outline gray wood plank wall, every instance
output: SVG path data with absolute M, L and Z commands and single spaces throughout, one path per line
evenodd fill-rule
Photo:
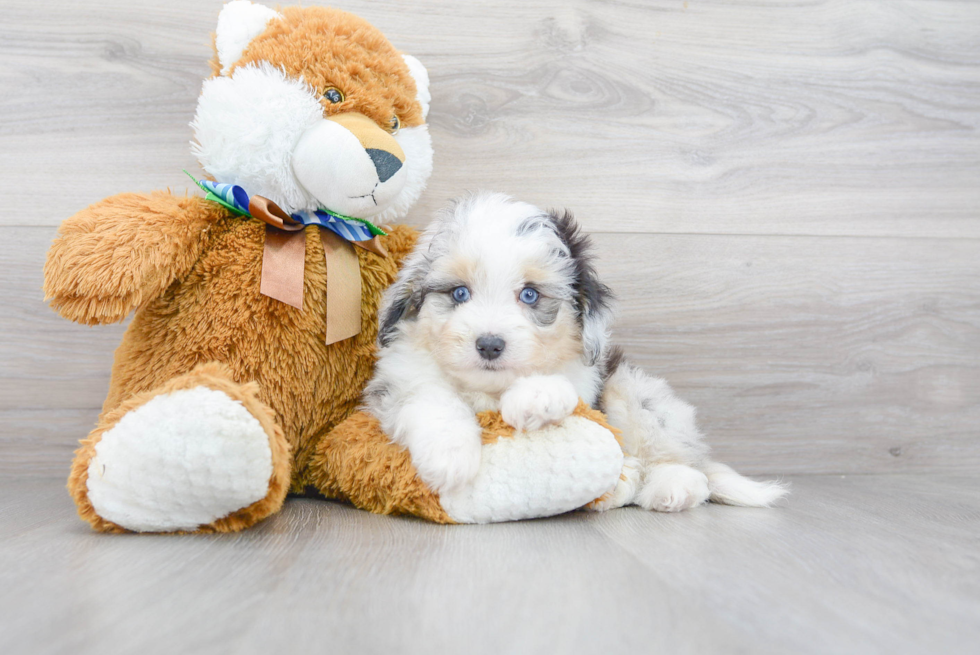
M 507 2 L 414 0 L 339 4 L 375 22 L 398 47 L 419 57 L 431 72 L 435 170 L 428 191 L 408 222 L 419 226 L 448 198 L 473 187 L 502 190 L 544 206 L 569 206 L 596 236 L 603 272 L 622 298 L 618 337 L 633 360 L 666 377 L 695 405 L 719 457 L 751 473 L 781 473 L 976 470 L 980 455 L 980 3 L 945 1 L 740 2 L 567 0 Z M 87 328 L 65 323 L 44 306 L 40 294 L 42 258 L 59 222 L 90 203 L 119 191 L 189 188 L 180 168 L 197 170 L 188 148 L 190 120 L 203 77 L 220 0 L 4 1 L 0 38 L 0 393 L 0 472 L 65 472 L 75 441 L 88 431 L 107 387 L 109 366 L 123 327 Z

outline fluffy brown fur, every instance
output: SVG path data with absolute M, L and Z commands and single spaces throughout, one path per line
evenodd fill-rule
M 324 7 L 288 7 L 281 10 L 284 19 L 272 21 L 264 33 L 251 42 L 229 74 L 237 67 L 260 61 L 269 62 L 294 78 L 302 77 L 310 85 L 321 92 L 330 87 L 338 88 L 347 97 L 343 102 L 332 104 L 323 99 L 325 113 L 329 115 L 346 112 L 360 112 L 381 125 L 388 125 L 392 116 L 397 116 L 403 126 L 418 126 L 424 122 L 421 107 L 416 98 L 416 85 L 399 53 L 379 30 L 360 17 L 340 10 Z M 221 67 L 216 55 L 210 62 L 213 74 L 219 74 Z
M 148 300 L 158 297 L 177 279 L 185 275 L 199 257 L 205 245 L 204 231 L 228 213 L 218 205 L 192 197 L 177 197 L 162 191 L 149 194 L 125 193 L 105 199 L 65 221 L 49 251 L 44 270 L 44 294 L 53 307 L 64 317 L 83 324 L 104 324 L 122 321 L 128 314 Z
M 362 509 L 382 514 L 409 514 L 444 524 L 454 522 L 442 508 L 438 497 L 417 477 L 408 452 L 388 440 L 376 418 L 364 412 L 359 412 L 350 416 L 321 440 L 312 459 L 306 482 L 327 498 L 345 500 Z

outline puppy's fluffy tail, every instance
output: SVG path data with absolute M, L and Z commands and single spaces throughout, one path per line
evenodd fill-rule
M 790 492 L 788 484 L 778 481 L 771 481 L 761 482 L 752 480 L 741 475 L 725 464 L 710 461 L 700 468 L 709 480 L 710 500 L 721 504 L 750 507 L 769 507 Z

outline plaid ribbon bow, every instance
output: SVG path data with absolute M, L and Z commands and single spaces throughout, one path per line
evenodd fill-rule
M 354 336 L 360 332 L 361 320 L 360 312 L 361 298 L 359 262 L 351 244 L 385 257 L 387 253 L 377 237 L 388 234 L 368 220 L 346 216 L 322 209 L 287 214 L 271 200 L 257 195 L 250 196 L 241 186 L 197 179 L 185 170 L 186 174 L 206 193 L 206 199 L 220 204 L 236 214 L 263 220 L 266 224 L 260 293 L 303 310 L 303 284 L 305 272 L 305 227 L 318 226 L 327 266 L 326 341 L 328 345 Z

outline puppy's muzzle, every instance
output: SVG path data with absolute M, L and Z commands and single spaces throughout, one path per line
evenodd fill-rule
M 505 340 L 495 335 L 488 335 L 480 336 L 475 342 L 476 348 L 482 358 L 489 361 L 497 359 L 501 355 L 505 348 L 506 344 Z

